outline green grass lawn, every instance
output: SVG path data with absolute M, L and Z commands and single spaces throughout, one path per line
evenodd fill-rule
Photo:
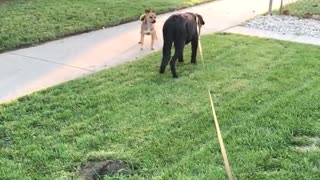
M 206 67 L 204 72 L 200 63 L 192 65 L 189 61 L 178 65 L 177 70 L 181 78 L 173 79 L 169 70 L 162 76 L 158 72 L 161 56 L 158 52 L 136 61 L 78 79 L 22 98 L 9 104 L 0 105 L 0 177 L 7 179 L 70 179 L 76 174 L 75 169 L 88 161 L 98 159 L 121 159 L 133 164 L 137 169 L 130 179 L 224 179 L 225 175 L 219 147 L 212 121 L 211 112 L 206 90 L 207 86 L 211 87 L 214 98 L 217 114 L 234 176 L 238 179 L 320 179 L 320 143 L 316 144 L 317 149 L 306 152 L 296 150 L 296 146 L 310 146 L 311 139 L 320 138 L 320 47 L 241 36 L 220 34 L 204 36 L 202 42 Z M 190 56 L 189 45 L 185 52 L 185 62 Z
M 26 0 L 8 0 L 4 1 L 0 1 L 0 52 L 6 50 L 37 44 L 46 41 L 51 40 L 78 33 L 85 32 L 101 28 L 104 26 L 110 26 L 134 20 L 138 20 L 139 16 L 143 13 L 145 8 L 151 8 L 155 10 L 159 13 L 166 12 L 178 8 L 185 7 L 204 2 L 211 1 L 209 0 L 128 0 Z
M 289 14 L 301 17 L 305 15 L 307 13 L 315 15 L 320 15 L 320 0 L 300 0 L 294 3 L 289 4 L 285 6 L 284 6 L 283 10 L 289 10 Z

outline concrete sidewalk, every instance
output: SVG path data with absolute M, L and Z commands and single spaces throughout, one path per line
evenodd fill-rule
M 130 23 L 63 39 L 43 44 L 38 46 L 0 54 L 0 103 L 12 100 L 23 95 L 86 75 L 103 69 L 112 67 L 122 63 L 130 61 L 155 51 L 149 50 L 150 38 L 146 37 L 145 44 L 146 42 L 145 50 L 140 51 L 138 43 L 139 35 L 140 21 Z M 267 11 L 269 0 L 217 0 L 217 1 L 182 10 L 177 12 L 194 12 L 202 14 L 206 23 L 202 31 L 205 34 L 224 30 L 236 26 L 245 21 L 257 15 Z M 161 29 L 164 22 L 170 15 L 176 12 L 158 15 L 158 20 L 156 26 L 159 39 L 156 44 L 156 50 L 160 50 L 162 46 L 162 38 Z M 279 4 L 277 0 L 274 4 Z

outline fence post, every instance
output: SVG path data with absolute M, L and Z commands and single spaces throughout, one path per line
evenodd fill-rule
M 272 8 L 273 0 L 270 0 L 269 3 L 269 15 L 272 15 Z
M 283 0 L 281 0 L 280 9 L 279 10 L 279 14 L 282 15 L 283 13 Z

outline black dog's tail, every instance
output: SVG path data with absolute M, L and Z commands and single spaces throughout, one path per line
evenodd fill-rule
M 163 60 L 168 61 L 170 60 L 171 56 L 171 50 L 174 40 L 173 41 L 173 36 L 172 32 L 167 33 L 169 34 L 164 35 L 164 42 L 162 51 L 163 55 Z
M 173 29 L 169 29 L 173 27 L 174 26 L 171 26 L 166 22 L 163 27 L 163 45 L 162 54 L 163 52 L 162 60 L 160 68 L 160 73 L 164 73 L 166 67 L 171 57 L 171 50 L 174 39 L 173 39 L 175 31 Z

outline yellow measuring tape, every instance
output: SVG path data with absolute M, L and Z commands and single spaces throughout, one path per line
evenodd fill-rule
M 226 151 L 221 133 L 219 123 L 216 116 L 214 105 L 211 93 L 210 87 L 208 85 L 208 92 L 210 103 L 212 110 L 212 114 L 216 130 L 219 143 L 221 151 L 225 169 L 227 176 L 229 180 L 233 180 L 233 178 L 230 165 L 228 160 Z M 204 60 L 202 50 L 200 38 L 200 34 L 201 26 L 199 23 L 199 21 L 197 15 L 195 14 L 197 26 L 199 27 L 197 29 L 198 33 L 198 45 L 199 51 L 204 71 L 205 69 Z

